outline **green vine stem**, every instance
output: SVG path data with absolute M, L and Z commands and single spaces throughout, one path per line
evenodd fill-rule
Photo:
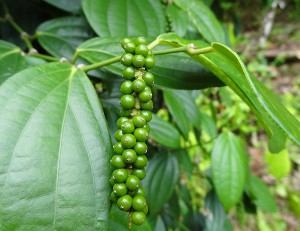
M 173 53 L 184 52 L 191 56 L 193 56 L 207 53 L 212 52 L 214 51 L 212 47 L 201 48 L 199 49 L 195 49 L 193 44 L 188 44 L 188 45 L 181 47 L 167 49 L 163 50 L 153 51 L 154 56 L 155 55 L 160 55 Z M 115 63 L 120 61 L 121 57 L 122 56 L 116 56 L 116 57 L 103 61 L 89 65 L 80 67 L 80 69 L 84 71 L 85 72 L 102 67 L 108 65 Z M 151 43 L 148 47 L 151 49 L 159 45 L 160 45 L 159 40 L 155 40 L 155 41 Z M 79 54 L 76 52 L 73 57 L 72 59 L 72 63 L 74 63 L 77 58 Z
M 60 62 L 60 59 L 56 58 L 52 56 L 45 55 L 35 52 L 29 52 L 28 55 L 29 56 L 40 58 L 47 61 L 58 62 Z
M 5 1 L 3 0 L 1 2 L 3 7 L 5 16 L 4 16 L 3 20 L 0 21 L 4 22 L 8 22 L 20 35 L 21 39 L 25 42 L 26 46 L 29 50 L 33 49 L 33 46 L 30 40 L 30 35 L 19 26 L 14 20 L 9 11 Z

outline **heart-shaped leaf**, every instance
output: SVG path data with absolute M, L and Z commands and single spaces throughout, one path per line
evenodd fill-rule
M 123 36 L 139 36 L 154 37 L 165 32 L 166 25 L 166 21 L 162 6 L 159 1 L 145 0 L 116 0 L 112 1 L 108 0 L 83 0 L 82 4 L 85 15 L 91 26 L 98 35 L 102 37 Z
M 110 191 L 109 181 L 110 173 L 109 161 L 112 154 L 111 141 L 102 109 L 94 89 L 84 72 L 68 64 L 58 63 L 51 63 L 24 70 L 13 76 L 2 85 L 0 89 L 0 148 L 0 226 L 2 230 L 29 230 L 33 231 L 48 230 L 107 230 L 110 205 L 109 199 Z
M 26 64 L 26 61 L 24 57 L 21 52 L 22 52 L 21 49 L 14 45 L 5 41 L 1 40 L 0 41 L 0 85 L 7 79 L 14 74 L 25 68 Z

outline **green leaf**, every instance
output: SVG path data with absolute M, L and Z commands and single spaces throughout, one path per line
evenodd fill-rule
M 212 116 L 210 116 L 207 114 L 203 112 L 200 112 L 201 118 L 201 127 L 211 138 L 215 138 L 217 135 L 217 129 L 216 124 Z
M 5 41 L 1 40 L 0 41 L 0 67 L 1 65 L 0 72 L 0 85 L 7 79 L 14 74 L 25 68 L 26 64 L 26 61 L 22 53 L 21 49 L 14 45 Z
M 102 37 L 123 36 L 137 36 L 154 37 L 165 32 L 166 25 L 166 21 L 162 6 L 159 1 L 143 0 L 116 0 L 112 1 L 108 0 L 84 0 L 82 4 L 85 15 L 91 26 L 98 35 Z
M 129 221 L 128 216 L 128 212 L 121 211 L 117 206 L 113 205 L 111 208 L 109 226 L 108 231 L 127 231 L 129 230 L 128 225 Z M 134 231 L 141 231 L 139 230 L 146 231 L 151 231 L 153 230 L 150 225 L 147 219 L 146 219 L 143 225 L 139 226 L 133 225 L 131 230 Z
M 229 48 L 221 44 L 213 43 L 212 46 L 214 52 L 197 56 L 193 56 L 193 58 L 203 65 L 218 77 L 246 102 L 256 115 L 265 128 L 270 138 L 269 147 L 271 152 L 278 152 L 284 148 L 286 135 L 297 144 L 300 145 L 300 123 L 295 118 L 265 86 L 255 78 L 252 74 L 248 72 L 238 55 Z M 158 38 L 162 44 L 173 46 L 184 46 L 193 42 L 197 47 L 201 48 L 206 46 L 202 41 L 191 41 L 183 40 L 175 34 L 166 34 L 159 37 Z
M 243 146 L 240 139 L 232 133 L 228 132 L 223 132 L 217 138 L 212 151 L 211 161 L 212 175 L 212 179 L 218 196 L 223 206 L 227 210 L 234 206 L 241 198 L 243 191 L 245 183 L 247 165 L 246 167 L 246 154 Z
M 173 125 L 166 121 L 153 114 L 153 117 L 149 124 L 151 128 L 150 133 L 150 137 L 155 140 L 155 141 L 168 147 L 176 149 L 176 148 L 180 148 L 180 136 L 179 132 Z
M 226 218 L 226 214 L 223 207 L 214 191 L 210 191 L 207 196 L 205 200 L 205 208 L 209 215 L 205 220 L 205 231 L 223 231 L 224 229 L 225 222 Z
M 164 100 L 177 125 L 187 140 L 188 136 L 189 130 L 190 128 L 190 124 L 186 113 L 185 108 L 183 105 L 184 101 L 183 103 L 171 90 L 164 90 L 163 92 Z
M 147 176 L 144 181 L 143 184 L 145 188 L 147 201 L 148 203 L 150 216 L 151 215 L 157 214 L 163 206 L 170 198 L 173 192 L 179 176 L 179 168 L 177 159 L 175 155 L 169 155 L 161 153 L 156 153 L 150 161 L 147 167 Z
M 84 72 L 68 64 L 60 63 L 50 63 L 24 70 L 13 76 L 0 87 L 0 150 L 0 224 L 1 230 L 29 230 L 33 231 L 48 230 L 107 230 L 110 205 L 109 199 L 110 191 L 109 181 L 110 175 L 109 161 L 112 154 L 111 142 L 105 118 L 95 90 Z
M 92 34 L 88 25 L 86 21 L 83 17 L 77 17 L 73 16 L 71 17 L 66 17 L 53 19 L 46 22 L 40 25 L 37 29 L 37 37 L 39 42 L 44 49 L 52 55 L 59 58 L 64 57 L 70 60 L 73 55 L 77 46 L 82 43 L 86 40 L 91 37 Z
M 270 192 L 267 186 L 257 177 L 253 175 L 249 174 L 248 177 L 246 186 L 245 190 L 248 195 L 252 200 L 256 206 L 263 210 L 265 212 L 276 212 L 277 208 L 276 203 L 274 197 Z
M 291 171 L 291 162 L 289 158 L 289 154 L 287 149 L 285 149 L 280 152 L 276 154 L 275 154 L 268 152 L 265 155 L 265 160 L 268 170 L 269 173 L 274 176 L 278 179 L 282 178 L 289 175 Z
M 221 24 L 220 23 L 212 11 L 208 8 L 206 4 L 200 1 L 192 0 L 189 1 L 188 3 L 184 0 L 174 0 L 175 4 L 179 7 L 184 11 L 186 12 L 187 16 L 190 20 L 190 21 L 196 28 L 199 33 L 209 42 L 220 42 L 225 43 L 225 34 Z
M 166 13 L 169 19 L 171 27 L 171 31 L 175 32 L 177 34 L 182 37 L 184 37 L 186 34 L 188 30 L 189 24 L 189 19 L 190 18 L 186 17 L 186 13 L 177 7 L 176 5 L 172 4 L 173 5 L 168 5 L 166 9 Z
M 73 1 L 65 0 L 43 0 L 46 2 L 58 8 L 68 12 L 77 12 L 81 10 L 81 0 L 71 0 Z

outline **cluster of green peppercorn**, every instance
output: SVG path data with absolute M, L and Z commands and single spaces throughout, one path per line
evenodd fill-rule
M 116 142 L 113 148 L 115 154 L 111 160 L 111 164 L 115 169 L 112 174 L 111 182 L 113 189 L 110 200 L 118 205 L 119 209 L 129 212 L 130 221 L 129 224 L 133 224 L 140 225 L 144 223 L 145 217 L 148 211 L 148 206 L 144 194 L 144 190 L 140 183 L 146 176 L 146 172 L 145 167 L 149 161 L 146 156 L 147 148 L 146 143 L 150 129 L 148 122 L 152 119 L 152 115 L 150 111 L 153 107 L 152 96 L 152 92 L 150 86 L 154 81 L 154 76 L 147 70 L 153 68 L 155 64 L 152 52 L 147 46 L 146 40 L 142 37 L 138 37 L 134 42 L 130 39 L 126 38 L 121 41 L 121 45 L 125 52 L 121 57 L 121 63 L 125 66 L 122 75 L 125 80 L 121 85 L 120 90 L 123 95 L 120 100 L 121 109 L 120 113 L 120 117 L 117 122 L 118 129 L 114 135 Z

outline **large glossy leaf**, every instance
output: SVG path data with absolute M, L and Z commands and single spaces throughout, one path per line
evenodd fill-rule
M 221 24 L 220 23 L 212 11 L 208 8 L 206 4 L 201 1 L 191 0 L 187 3 L 185 0 L 174 0 L 175 4 L 181 8 L 182 10 L 186 12 L 187 16 L 190 20 L 190 21 L 196 28 L 199 33 L 209 42 L 220 42 L 225 43 L 225 34 Z
M 0 226 L 2 231 L 19 230 L 29 230 L 33 231 L 48 230 L 107 230 L 110 205 L 109 199 L 110 187 L 108 182 L 110 175 L 109 159 L 112 154 L 110 138 L 103 112 L 94 89 L 84 72 L 81 71 L 70 65 L 61 63 L 51 63 L 27 69 L 13 76 L 0 87 L 0 150 Z
M 8 78 L 12 75 L 23 69 L 26 65 L 26 61 L 22 53 L 21 49 L 14 45 L 5 41 L 1 40 L 0 41 L 0 85 Z
M 300 124 L 270 91 L 250 73 L 247 70 L 236 53 L 229 48 L 221 44 L 213 43 L 212 46 L 214 52 L 195 56 L 192 57 L 212 72 L 239 95 L 248 105 L 252 109 L 267 131 L 270 138 L 269 148 L 273 152 L 278 152 L 284 148 L 286 135 L 297 144 L 300 145 Z M 200 41 L 190 41 L 184 40 L 174 34 L 165 34 L 158 38 L 163 44 L 167 44 L 171 46 L 184 46 L 192 42 L 201 48 L 206 46 L 208 46 Z
M 251 198 L 255 205 L 261 209 L 266 212 L 276 212 L 277 208 L 276 203 L 274 196 L 270 193 L 269 188 L 266 186 L 264 182 L 257 177 L 253 175 L 249 174 L 245 190 L 249 197 Z
M 71 0 L 45 0 L 43 1 L 47 2 L 52 5 L 56 7 L 65 11 L 72 12 L 78 12 L 81 8 L 81 0 L 75 0 L 69 1 Z
M 155 84 L 171 88 L 182 89 L 200 89 L 215 86 L 222 86 L 225 84 L 217 78 L 210 72 L 198 63 L 187 56 L 183 54 L 169 54 L 162 56 L 155 56 L 156 64 L 155 68 L 151 69 L 151 71 L 155 76 Z M 120 45 L 121 38 L 117 37 L 112 38 L 97 38 L 91 39 L 80 45 L 77 49 L 79 56 L 90 63 L 96 63 L 111 58 L 113 58 L 124 53 Z M 111 73 L 120 76 L 124 67 L 119 63 L 115 63 L 101 68 L 102 72 L 105 71 L 107 75 L 102 75 L 102 77 L 111 79 L 112 77 Z
M 212 178 L 216 192 L 223 206 L 227 210 L 236 204 L 241 198 L 245 183 L 247 166 L 246 163 L 246 154 L 243 146 L 240 139 L 236 137 L 233 133 L 227 132 L 223 132 L 217 138 L 212 151 L 211 162 L 212 174 Z
M 173 148 L 175 149 L 180 147 L 180 134 L 179 132 L 173 125 L 159 117 L 154 114 L 153 113 L 152 119 L 149 124 L 151 128 L 150 133 L 150 137 L 155 140 L 155 141 L 164 145 L 168 147 Z
M 189 25 L 189 19 L 190 18 L 186 17 L 186 13 L 176 6 L 177 5 L 171 4 L 173 5 L 168 5 L 166 9 L 166 13 L 169 19 L 171 28 L 171 31 L 175 32 L 177 34 L 182 37 L 187 33 Z
M 174 188 L 179 176 L 179 168 L 177 159 L 175 155 L 170 155 L 162 153 L 156 153 L 149 163 L 147 167 L 147 176 L 144 181 L 143 184 L 145 188 L 146 193 L 146 197 L 148 201 L 149 209 L 149 213 L 152 215 L 157 214 L 163 206 L 170 198 L 173 192 Z
M 95 32 L 101 37 L 124 36 L 139 36 L 154 37 L 165 32 L 166 22 L 162 7 L 159 1 L 143 0 L 116 0 L 112 1 L 108 0 L 83 0 L 82 4 L 85 15 Z
M 36 32 L 38 40 L 44 49 L 52 55 L 59 58 L 64 57 L 70 59 L 73 55 L 77 46 L 82 43 L 86 40 L 91 37 L 91 32 L 89 27 L 86 21 L 83 17 L 77 17 L 73 16 L 71 17 L 66 17 L 53 19 L 46 22 L 42 24 L 38 27 Z

